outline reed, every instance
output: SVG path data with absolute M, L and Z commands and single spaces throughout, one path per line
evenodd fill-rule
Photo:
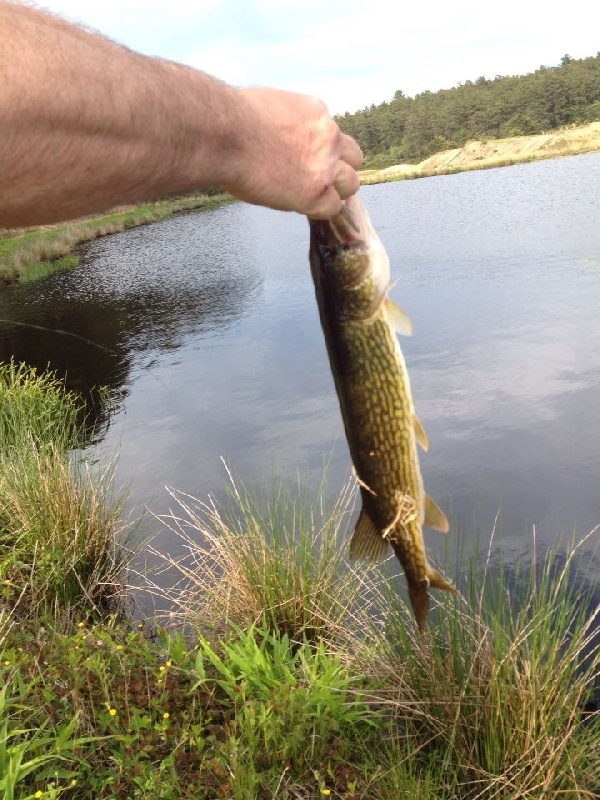
M 594 798 L 600 764 L 600 719 L 592 709 L 600 686 L 600 608 L 593 608 L 589 584 L 577 574 L 577 556 L 597 535 L 596 531 L 564 550 L 551 549 L 538 564 L 534 556 L 506 582 L 506 575 L 476 555 L 466 564 L 463 597 L 442 596 L 425 637 L 418 633 L 409 607 L 386 572 L 345 564 L 352 503 L 347 489 L 322 526 L 298 510 L 305 503 L 282 502 L 277 491 L 270 505 L 257 504 L 245 491 L 234 488 L 235 511 L 229 521 L 215 506 L 182 502 L 182 515 L 171 529 L 184 536 L 190 558 L 182 569 L 187 588 L 174 599 L 180 602 L 184 620 L 205 635 L 218 619 L 220 639 L 232 629 L 246 631 L 254 622 L 271 635 L 285 635 L 298 643 L 322 641 L 355 677 L 356 700 L 367 701 L 377 720 L 379 735 L 365 742 L 361 780 L 370 786 L 364 797 L 391 797 L 401 784 L 425 796 L 479 800 L 495 798 Z M 366 777 L 372 766 L 377 776 Z
M 118 537 L 122 529 L 119 504 L 114 498 L 111 466 L 96 474 L 75 449 L 79 441 L 81 404 L 74 394 L 67 392 L 54 374 L 39 374 L 32 368 L 11 363 L 0 365 L 0 575 L 3 601 L 21 617 L 50 616 L 56 621 L 77 615 L 94 613 L 111 601 L 120 590 L 119 574 L 124 566 L 124 548 Z
M 276 483 L 269 498 L 257 496 L 235 481 L 230 474 L 230 503 L 224 508 L 213 502 L 202 503 L 182 494 L 173 493 L 182 513 L 162 519 L 183 546 L 185 555 L 177 560 L 154 551 L 170 571 L 177 570 L 182 578 L 175 588 L 166 592 L 166 597 L 186 624 L 204 631 L 209 625 L 221 630 L 232 624 L 240 628 L 256 625 L 288 636 L 294 641 L 334 640 L 344 632 L 359 598 L 360 582 L 346 566 L 344 532 L 352 510 L 353 494 L 348 484 L 331 508 L 327 509 L 323 499 L 324 484 L 313 498 L 302 492 L 296 494 Z

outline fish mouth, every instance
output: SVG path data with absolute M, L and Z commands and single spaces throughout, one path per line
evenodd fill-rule
M 345 246 L 356 246 L 366 244 L 370 227 L 366 213 L 357 196 L 353 195 L 344 202 L 339 212 L 327 221 L 319 221 L 311 220 L 311 226 L 316 225 L 319 229 L 323 243 L 330 247 Z
M 330 221 L 331 229 L 339 244 L 348 245 L 364 244 L 366 242 L 367 232 L 366 215 L 362 206 L 356 194 L 344 201 L 339 213 L 334 216 Z

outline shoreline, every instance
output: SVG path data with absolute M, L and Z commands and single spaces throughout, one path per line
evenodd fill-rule
M 170 218 L 176 213 L 213 207 L 236 199 L 223 193 L 212 195 L 201 194 L 140 205 L 117 208 L 101 216 L 90 217 L 50 226 L 12 231 L 0 230 L 0 286 L 36 280 L 54 272 L 75 267 L 79 264 L 79 256 L 73 252 L 78 246 L 96 238 Z M 541 160 L 579 155 L 600 151 L 600 120 L 588 124 L 561 129 L 550 133 L 493 140 L 469 140 L 463 147 L 437 152 L 417 164 L 399 164 L 380 169 L 359 170 L 360 185 L 370 185 L 387 182 L 454 174 L 465 171 L 488 169 Z
M 475 140 L 468 141 L 463 147 L 438 152 L 417 164 L 399 164 L 377 170 L 371 169 L 359 171 L 361 185 L 369 185 L 386 182 L 454 174 L 465 171 L 488 169 L 541 160 L 578 155 L 600 151 L 600 120 L 589 124 L 562 129 L 545 134 L 513 137 L 503 139 Z
M 97 238 L 170 218 L 176 213 L 214 207 L 234 200 L 230 195 L 220 193 L 212 195 L 199 194 L 175 199 L 164 200 L 137 206 L 118 207 L 105 214 L 37 228 L 0 231 L 0 286 L 36 280 L 57 271 L 74 268 L 79 264 L 79 256 L 73 252 L 76 247 Z
M 600 633 L 592 585 L 583 582 L 576 557 L 594 531 L 568 547 L 522 563 L 508 594 L 504 569 L 494 570 L 484 548 L 466 557 L 459 541 L 454 563 L 464 597 L 438 597 L 426 639 L 416 630 L 412 612 L 385 572 L 347 569 L 347 550 L 353 494 L 343 490 L 333 505 L 300 485 L 293 491 L 275 477 L 272 499 L 231 482 L 229 501 L 211 506 L 179 492 L 172 495 L 179 508 L 162 522 L 187 551 L 186 561 L 134 538 L 134 529 L 122 516 L 121 496 L 115 493 L 110 464 L 71 458 L 78 441 L 78 398 L 55 376 L 13 362 L 0 366 L 0 710 L 0 797 L 29 799 L 148 798 L 179 800 L 315 797 L 380 800 L 405 795 L 430 800 L 474 800 L 509 786 L 512 798 L 530 797 L 541 786 L 545 797 L 593 798 L 598 796 Z M 135 572 L 137 588 L 170 605 L 161 619 L 139 618 L 127 586 L 133 558 L 143 550 L 162 559 L 151 571 Z M 164 569 L 173 570 L 174 584 L 162 591 L 155 580 Z

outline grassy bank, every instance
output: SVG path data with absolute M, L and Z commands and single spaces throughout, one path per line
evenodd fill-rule
M 546 159 L 600 151 L 600 122 L 593 122 L 582 126 L 574 126 L 550 133 L 531 136 L 520 136 L 495 140 L 469 141 L 463 147 L 439 152 L 434 154 L 418 164 L 399 164 L 380 169 L 370 169 L 360 172 L 361 184 L 368 184 L 453 174 L 464 171 L 487 169 Z
M 28 230 L 0 231 L 0 284 L 34 280 L 55 271 L 71 268 L 78 264 L 78 256 L 70 253 L 77 245 L 99 237 L 169 218 L 178 211 L 210 207 L 232 199 L 228 194 L 197 195 L 162 201 L 132 208 L 119 209 L 100 217 L 88 218 L 67 223 Z
M 10 608 L 13 619 L 52 618 L 54 626 L 69 628 L 71 618 L 82 613 L 102 616 L 111 605 L 119 584 L 119 574 L 124 564 L 124 556 L 117 543 L 120 525 L 118 503 L 111 496 L 110 469 L 97 475 L 76 455 L 80 432 L 81 405 L 75 395 L 65 391 L 61 382 L 51 374 L 40 375 L 25 365 L 0 364 L 0 572 L 2 607 Z
M 3 581 L 0 617 L 0 799 L 18 798 L 281 799 L 310 798 L 460 800 L 500 798 L 593 798 L 599 781 L 600 721 L 590 708 L 600 665 L 597 617 L 575 576 L 575 547 L 565 562 L 550 554 L 539 568 L 523 570 L 509 599 L 503 578 L 473 560 L 464 587 L 465 599 L 443 598 L 426 637 L 418 636 L 409 610 L 383 573 L 349 569 L 345 561 L 352 492 L 327 511 L 320 499 L 278 489 L 263 499 L 234 486 L 227 507 L 205 505 L 177 494 L 178 514 L 164 521 L 184 543 L 185 558 L 173 561 L 163 554 L 165 568 L 178 570 L 182 580 L 168 595 L 174 611 L 167 628 L 115 618 L 96 594 L 100 586 L 111 596 L 117 584 L 110 505 L 99 518 L 85 492 L 59 490 L 78 499 L 77 523 L 59 541 L 55 491 L 34 497 L 35 515 L 17 513 L 18 485 L 0 480 L 0 567 Z M 0 424 L 4 472 L 26 452 L 26 469 L 35 472 L 41 454 L 60 461 L 76 435 L 70 395 L 63 402 L 59 383 L 13 366 L 3 372 Z M 98 549 L 90 562 L 88 540 L 101 529 Z M 24 490 L 21 505 L 27 507 L 33 494 Z

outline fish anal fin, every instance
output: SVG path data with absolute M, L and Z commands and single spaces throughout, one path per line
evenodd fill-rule
M 388 297 L 387 297 L 384 302 L 385 313 L 388 320 L 391 325 L 397 333 L 408 336 L 412 336 L 412 322 L 404 310 Z
M 429 447 L 428 437 L 420 421 L 416 415 L 413 415 L 413 424 L 416 438 L 419 443 L 424 450 L 427 451 Z
M 456 587 L 445 578 L 436 570 L 429 565 L 427 574 L 430 587 L 433 588 L 449 591 L 454 593 L 458 593 Z
M 387 543 L 369 515 L 363 507 L 360 513 L 350 544 L 350 558 L 373 563 L 381 561 L 386 557 L 387 551 Z
M 435 502 L 427 495 L 425 495 L 424 502 L 424 517 L 423 524 L 426 526 L 445 533 L 449 531 L 449 523 L 444 513 Z

